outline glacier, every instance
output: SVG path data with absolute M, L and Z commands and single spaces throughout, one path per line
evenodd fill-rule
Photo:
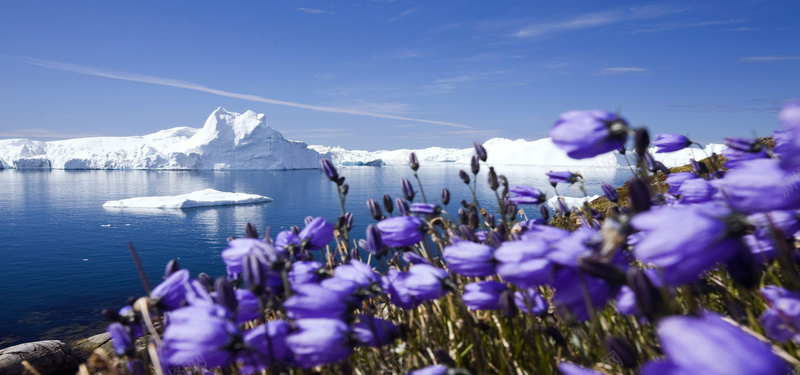
M 287 140 L 281 133 L 266 124 L 264 115 L 249 110 L 242 114 L 231 112 L 218 108 L 210 115 L 202 128 L 177 127 L 142 136 L 124 137 L 92 137 L 46 142 L 23 139 L 0 140 L 0 168 L 29 169 L 146 169 L 172 170 L 263 170 L 318 169 L 320 160 L 324 156 L 309 148 L 305 143 Z
M 138 197 L 120 200 L 104 202 L 103 208 L 136 208 L 159 209 L 175 209 L 229 205 L 249 204 L 254 203 L 271 202 L 273 198 L 252 194 L 224 192 L 213 189 L 206 189 L 186 194 L 171 196 Z
M 637 156 L 632 152 L 620 153 L 615 151 L 586 159 L 573 159 L 555 145 L 550 138 L 546 138 L 530 141 L 519 139 L 494 138 L 482 143 L 488 154 L 487 164 L 496 165 L 527 166 L 542 166 L 572 170 L 588 168 L 626 168 L 630 165 L 636 166 Z M 400 165 L 408 163 L 410 153 L 415 152 L 421 164 L 449 163 L 468 164 L 474 152 L 474 148 L 449 148 L 433 147 L 422 149 L 381 150 L 372 152 L 359 150 L 347 150 L 342 148 L 318 145 L 307 146 L 322 154 L 330 155 L 332 161 L 338 165 Z M 670 168 L 688 164 L 690 159 L 702 160 L 713 153 L 721 154 L 726 145 L 710 143 L 704 149 L 690 148 L 669 153 L 656 153 L 656 148 L 648 149 L 654 158 Z

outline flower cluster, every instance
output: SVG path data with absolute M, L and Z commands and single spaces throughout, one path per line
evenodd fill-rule
M 304 225 L 263 238 L 248 224 L 245 238 L 231 239 L 222 254 L 227 275 L 216 280 L 202 273 L 193 279 L 173 262 L 168 265 L 164 280 L 144 297 L 116 312 L 106 312 L 115 351 L 136 372 L 143 368 L 133 343 L 143 335 L 152 345 L 150 364 L 156 372 L 225 370 L 248 374 L 315 370 L 330 373 L 466 374 L 470 373 L 673 374 L 786 374 L 797 359 L 778 345 L 800 341 L 800 275 L 798 244 L 800 194 L 786 194 L 782 187 L 800 167 L 800 103 L 790 102 L 779 115 L 785 129 L 774 134 L 775 149 L 768 149 L 762 141 L 730 140 L 725 166 L 714 154 L 704 161 L 692 161 L 691 171 L 671 173 L 649 153 L 650 137 L 645 129 L 632 129 L 620 115 L 601 111 L 575 111 L 562 114 L 550 132 L 554 143 L 574 158 L 587 158 L 611 151 L 624 152 L 629 139 L 639 157 L 625 191 L 603 183 L 606 207 L 584 205 L 572 209 L 563 202 L 554 216 L 545 206 L 546 192 L 531 186 L 512 186 L 489 165 L 486 181 L 498 200 L 490 204 L 476 200 L 477 178 L 488 152 L 477 142 L 469 170 L 458 174 L 474 195 L 453 209 L 449 190 L 443 189 L 440 204 L 427 201 L 417 171 L 421 166 L 413 152 L 408 160 L 418 186 L 403 178 L 401 198 L 368 199 L 366 208 L 373 221 L 356 241 L 350 239 L 354 215 L 344 210 L 348 186 L 328 159 L 320 166 L 339 191 L 342 214 L 335 222 L 309 216 Z M 653 143 L 663 153 L 693 145 L 685 136 L 660 134 Z M 585 184 L 579 172 L 548 172 L 553 189 L 560 184 Z M 530 219 L 518 213 L 533 207 L 540 217 Z

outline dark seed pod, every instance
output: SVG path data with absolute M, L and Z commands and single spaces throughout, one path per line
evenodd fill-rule
M 411 152 L 409 156 L 409 165 L 411 169 L 415 172 L 419 169 L 419 161 L 415 153 Z
M 367 201 L 367 205 L 371 215 L 374 219 L 378 221 L 382 220 L 383 216 L 381 209 L 377 202 L 373 199 L 368 199 Z
M 496 191 L 499 187 L 499 182 L 498 177 L 493 167 L 489 167 L 489 171 L 487 176 L 489 187 L 490 185 L 491 190 Z
M 468 224 L 469 220 L 469 214 L 467 210 L 463 208 L 459 208 L 457 213 L 458 215 L 460 225 L 464 225 Z
M 638 212 L 648 211 L 652 205 L 650 191 L 647 183 L 638 178 L 634 178 L 628 181 L 629 193 L 629 200 L 631 201 L 633 208 Z
M 259 237 L 258 231 L 252 223 L 248 222 L 245 227 L 245 237 L 248 238 L 254 239 L 258 239 Z
M 635 152 L 641 156 L 646 152 L 648 147 L 650 143 L 650 138 L 647 129 L 643 128 L 637 128 L 635 134 Z
M 336 181 L 337 185 L 341 186 L 342 185 L 344 184 L 345 178 L 346 177 L 339 177 Z
M 471 159 L 471 163 L 470 164 L 473 175 L 477 175 L 479 173 L 480 167 L 479 160 L 477 155 L 473 155 Z
M 391 215 L 394 209 L 393 202 L 392 198 L 387 194 L 388 195 L 383 195 L 382 199 L 383 201 L 384 209 Z
M 468 174 L 463 170 L 460 170 L 459 172 L 459 176 L 465 184 L 469 184 L 470 182 L 470 178 Z
M 349 185 L 347 184 L 342 184 L 341 187 L 341 192 L 343 196 L 346 196 L 348 194 L 349 190 Z
M 633 291 L 635 295 L 637 309 L 646 317 L 651 320 L 658 315 L 668 313 L 664 310 L 665 306 L 665 302 L 662 297 L 661 292 L 657 287 L 655 287 L 649 277 L 642 270 L 631 267 L 627 274 L 627 284 Z
M 409 180 L 404 178 L 403 180 L 402 178 L 402 190 L 405 197 L 408 201 L 413 201 L 413 200 L 415 196 L 415 192 Z
M 442 204 L 445 206 L 449 204 L 451 196 L 449 191 L 447 188 L 443 188 L 441 196 L 442 200 Z

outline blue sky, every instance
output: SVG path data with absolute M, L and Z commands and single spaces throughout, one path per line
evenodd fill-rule
M 249 109 L 266 114 L 267 122 L 291 139 L 317 144 L 369 150 L 437 146 L 465 148 L 493 137 L 536 139 L 544 137 L 561 112 L 577 109 L 617 110 L 635 126 L 648 126 L 652 132 L 682 133 L 700 142 L 719 141 L 725 136 L 764 136 L 777 128 L 776 112 L 784 100 L 800 96 L 800 1 L 695 1 L 673 2 L 617 1 L 389 1 L 368 0 L 328 1 L 213 1 L 41 1 L 5 2 L 0 36 L 0 139 L 23 137 L 45 140 L 101 135 L 118 136 L 141 135 L 176 126 L 200 127 L 217 106 L 238 113 Z

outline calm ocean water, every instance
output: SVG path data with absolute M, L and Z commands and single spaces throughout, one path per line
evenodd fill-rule
M 194 276 L 201 271 L 216 277 L 226 274 L 219 254 L 226 246 L 226 238 L 243 236 L 245 223 L 251 222 L 260 230 L 269 225 L 273 235 L 294 225 L 302 226 L 305 216 L 321 216 L 335 222 L 340 210 L 334 185 L 318 170 L 290 171 L 185 172 L 181 171 L 30 171 L 0 170 L 0 289 L 0 348 L 26 341 L 57 338 L 67 340 L 104 330 L 105 323 L 99 313 L 103 308 L 120 308 L 129 296 L 142 296 L 144 292 L 127 246 L 129 240 L 135 244 L 151 283 L 155 286 L 161 279 L 166 262 L 174 258 Z M 410 169 L 401 167 L 339 167 L 340 175 L 345 176 L 350 187 L 346 208 L 354 213 L 356 222 L 350 238 L 363 238 L 366 225 L 373 222 L 365 205 L 367 198 L 379 199 L 384 194 L 401 197 L 400 178 L 411 178 Z M 133 197 L 182 194 L 207 188 L 264 195 L 274 198 L 273 202 L 262 204 L 179 210 L 157 210 L 103 209 L 103 202 Z M 430 202 L 438 202 L 442 187 L 451 189 L 454 211 L 461 199 L 470 199 L 470 193 L 458 177 L 458 170 L 470 167 L 461 165 L 421 166 L 419 173 Z M 553 192 L 544 173 L 551 170 L 532 167 L 497 167 L 497 173 L 506 175 L 512 185 L 537 186 L 551 196 Z M 599 185 L 604 180 L 619 185 L 631 174 L 625 170 L 599 170 L 591 174 L 584 173 L 588 194 L 602 194 Z M 478 176 L 480 197 L 485 207 L 493 207 L 494 196 L 485 184 L 485 167 Z M 578 188 L 559 188 L 559 193 L 570 196 L 582 196 Z M 529 217 L 538 216 L 538 210 L 529 210 Z

